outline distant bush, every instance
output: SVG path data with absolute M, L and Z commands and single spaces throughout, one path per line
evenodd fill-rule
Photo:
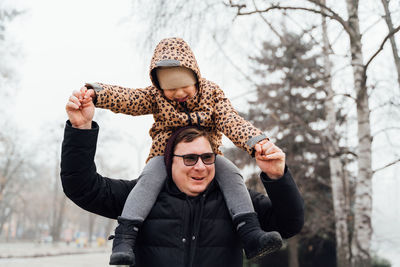
M 389 260 L 388 262 L 388 260 L 378 256 L 373 256 L 372 259 L 372 267 L 391 267 L 391 264 Z

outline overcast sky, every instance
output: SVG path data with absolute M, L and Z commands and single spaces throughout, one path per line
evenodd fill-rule
M 47 120 L 53 121 L 65 115 L 64 108 L 66 101 L 73 90 L 78 89 L 87 81 L 103 81 L 112 82 L 127 86 L 134 83 L 138 86 L 145 85 L 147 76 L 143 77 L 143 64 L 134 64 L 135 61 L 143 61 L 134 52 L 128 39 L 126 25 L 122 23 L 122 19 L 130 13 L 130 1 L 120 1 L 116 4 L 109 1 L 56 1 L 40 0 L 38 1 L 25 1 L 27 8 L 27 13 L 19 18 L 13 25 L 17 43 L 22 43 L 22 51 L 25 55 L 19 67 L 21 80 L 18 101 L 18 118 L 23 119 L 32 124 L 38 125 Z
M 26 1 L 20 0 L 7 1 L 26 10 L 25 14 L 16 19 L 10 26 L 9 31 L 14 42 L 20 46 L 21 55 L 18 60 L 17 75 L 20 81 L 15 110 L 15 119 L 31 138 L 42 136 L 45 131 L 55 128 L 61 139 L 62 131 L 59 125 L 64 123 L 67 117 L 65 113 L 65 104 L 72 90 L 79 89 L 85 82 L 98 81 L 130 87 L 143 87 L 150 84 L 148 70 L 151 54 L 135 51 L 135 39 L 131 36 L 138 36 L 141 30 L 140 22 L 133 23 L 128 19 L 131 15 L 131 0 L 108 1 L 104 0 L 71 0 L 67 1 L 45 0 Z M 152 120 L 151 116 L 133 118 L 129 116 L 113 115 L 106 111 L 106 117 L 113 119 L 105 120 L 101 125 L 130 137 L 123 141 L 130 142 L 128 146 L 121 142 L 114 144 L 124 154 L 132 156 L 132 149 L 136 147 L 141 158 L 132 161 L 144 163 L 150 144 L 148 133 Z M 379 175 L 379 180 L 374 176 L 374 189 L 375 221 L 381 225 L 385 224 L 383 220 L 400 218 L 398 193 L 400 185 L 397 173 L 398 167 L 386 170 Z M 222 70 L 216 73 L 213 68 L 214 62 L 209 62 L 206 53 L 202 50 L 194 50 L 203 75 L 221 85 L 229 98 L 246 92 L 246 88 L 234 85 L 234 79 L 225 79 L 228 74 Z M 235 106 L 239 109 L 243 108 L 242 102 L 234 101 Z M 389 210 L 394 201 L 397 208 L 395 212 Z M 395 234 L 400 238 L 400 229 Z M 110 130 L 108 136 L 114 134 Z M 135 174 L 128 178 L 135 178 Z

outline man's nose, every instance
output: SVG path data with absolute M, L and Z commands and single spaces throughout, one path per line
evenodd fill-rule
M 206 168 L 206 166 L 203 162 L 201 158 L 198 158 L 198 160 L 196 164 L 195 163 L 194 168 L 198 170 L 202 170 Z

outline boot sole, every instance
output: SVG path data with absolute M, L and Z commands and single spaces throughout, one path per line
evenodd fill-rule
M 123 252 L 115 252 L 110 256 L 110 260 L 109 265 L 133 265 L 135 264 L 135 260 L 134 256 Z
M 277 232 L 273 232 L 269 233 L 271 234 L 270 238 L 265 243 L 263 247 L 255 253 L 251 255 L 246 255 L 249 260 L 253 262 L 258 260 L 265 256 L 278 250 L 282 247 L 283 242 L 282 241 L 281 235 Z

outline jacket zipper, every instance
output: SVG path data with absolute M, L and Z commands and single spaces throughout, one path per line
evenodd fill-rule
M 193 222 L 191 225 L 193 225 L 190 238 L 190 247 L 189 245 L 190 250 L 189 265 L 187 265 L 191 267 L 193 266 L 196 248 L 199 232 L 200 230 L 201 220 L 203 216 L 204 205 L 206 196 L 206 193 L 203 193 L 200 200 L 199 201 L 200 208 L 199 212 L 194 214 Z M 190 207 L 193 208 L 192 204 Z M 196 224 L 193 223 L 197 222 Z
M 192 120 L 190 114 L 190 113 L 187 107 L 187 103 L 186 102 L 182 102 L 179 104 L 181 104 L 183 108 L 185 113 L 187 114 L 188 118 L 188 125 L 191 126 L 192 124 Z

